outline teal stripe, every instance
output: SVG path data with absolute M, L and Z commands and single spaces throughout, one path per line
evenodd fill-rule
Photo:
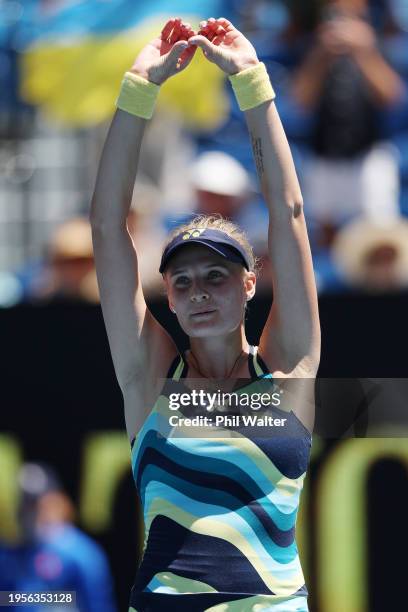
M 204 503 L 210 499 L 222 506 L 226 507 L 230 510 L 235 510 L 240 507 L 244 502 L 233 495 L 232 493 L 214 488 L 209 488 L 182 478 L 156 465 L 149 464 L 145 469 L 141 479 L 140 493 L 143 501 L 144 496 L 145 482 L 149 483 L 149 477 L 160 482 L 160 475 L 162 475 L 164 483 L 172 486 L 176 489 L 180 488 L 183 493 L 188 496 L 193 496 L 195 500 L 200 500 Z M 258 503 L 263 509 L 275 525 L 281 531 L 288 531 L 294 528 L 296 522 L 297 510 L 289 515 L 283 515 L 272 503 L 264 504 L 257 499 Z M 248 516 L 259 520 L 253 512 L 250 510 Z
M 274 496 L 275 487 L 268 479 L 267 475 L 244 453 L 235 448 L 223 443 L 221 439 L 216 439 L 204 441 L 200 439 L 165 439 L 157 437 L 156 432 L 152 429 L 145 437 L 140 447 L 140 452 L 133 456 L 133 472 L 135 476 L 139 473 L 139 465 L 146 447 L 153 447 L 174 462 L 198 471 L 216 475 L 222 474 L 241 485 L 250 493 L 252 497 L 260 500 L 266 498 L 275 505 L 274 499 L 278 498 L 285 501 L 280 506 L 286 505 L 290 510 L 286 513 L 282 511 L 282 506 L 278 508 L 283 516 L 282 521 L 285 521 L 286 515 L 290 519 L 296 512 L 300 498 L 301 486 L 298 486 L 293 495 L 283 495 L 277 491 Z
M 212 517 L 218 524 L 225 524 L 226 528 L 233 528 L 240 533 L 242 537 L 255 551 L 258 559 L 262 560 L 268 564 L 268 569 L 273 575 L 277 575 L 282 580 L 289 581 L 301 573 L 300 563 L 298 555 L 288 561 L 281 562 L 269 554 L 271 547 L 270 543 L 265 541 L 265 536 L 261 541 L 245 519 L 241 517 L 239 513 L 225 512 L 225 508 L 211 504 L 203 504 L 166 485 L 161 482 L 155 481 L 151 481 L 146 488 L 145 495 L 146 504 L 145 509 L 145 523 L 147 517 L 152 520 L 150 505 L 157 499 L 158 495 L 157 491 L 159 486 L 160 493 L 160 497 L 172 504 L 176 507 L 190 513 L 195 517 L 209 519 Z M 210 538 L 212 534 L 207 534 Z M 230 542 L 233 546 L 235 542 Z M 267 559 L 265 555 L 269 555 Z
M 173 490 L 175 499 L 180 492 L 185 497 L 190 498 L 198 503 L 195 507 L 200 509 L 200 516 L 204 517 L 210 514 L 224 514 L 228 510 L 229 516 L 233 520 L 233 513 L 239 515 L 248 526 L 247 530 L 253 532 L 271 556 L 278 562 L 282 564 L 290 563 L 299 554 L 294 540 L 288 547 L 282 547 L 273 541 L 256 515 L 246 506 L 242 506 L 242 502 L 230 494 L 192 484 L 181 479 L 155 466 L 149 466 L 146 472 L 147 487 L 143 487 L 142 499 L 147 508 L 153 500 L 149 498 L 148 489 L 151 480 L 164 485 L 166 489 L 170 486 Z M 156 487 L 153 495 L 163 497 L 160 490 Z M 183 507 L 178 504 L 176 505 L 187 512 L 191 512 L 190 506 Z M 292 529 L 295 523 L 293 522 L 288 529 Z M 212 503 L 207 502 L 210 498 Z

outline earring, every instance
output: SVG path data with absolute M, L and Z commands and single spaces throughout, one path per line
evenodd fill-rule
M 170 308 L 171 312 L 174 314 L 176 314 L 176 312 L 174 308 Z

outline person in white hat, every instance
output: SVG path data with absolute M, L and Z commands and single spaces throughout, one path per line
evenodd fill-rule
M 252 187 L 249 175 L 245 168 L 233 157 L 221 151 L 210 151 L 200 155 L 191 165 L 189 174 L 191 184 L 195 191 L 197 202 L 196 211 L 201 214 L 212 214 L 216 212 L 227 218 L 234 218 L 247 200 L 251 192 Z
M 375 293 L 400 290 L 408 287 L 408 220 L 401 218 L 380 224 L 374 222 L 370 219 L 362 217 L 351 222 L 339 231 L 332 246 L 332 258 L 346 284 L 352 287 Z

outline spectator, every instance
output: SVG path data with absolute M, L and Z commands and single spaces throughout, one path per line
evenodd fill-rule
M 21 542 L 14 547 L 0 546 L 0 590 L 24 592 L 76 591 L 76 607 L 69 610 L 84 612 L 115 612 L 111 575 L 104 553 L 94 541 L 72 524 L 74 517 L 74 508 L 72 502 L 63 490 L 55 473 L 48 466 L 32 463 L 23 465 L 19 476 L 20 498 L 18 517 L 21 530 Z M 45 607 L 30 604 L 31 612 L 41 612 Z M 50 604 L 46 608 L 51 612 L 62 607 Z
M 189 175 L 195 194 L 197 203 L 196 210 L 199 214 L 208 214 L 216 212 L 225 217 L 232 219 L 236 218 L 239 214 L 250 194 L 251 184 L 248 174 L 243 166 L 231 156 L 225 153 L 217 151 L 211 151 L 202 154 L 191 164 Z
M 379 225 L 368 219 L 361 218 L 351 222 L 339 231 L 333 243 L 332 250 L 333 260 L 343 278 L 345 284 L 352 288 L 358 288 L 368 292 L 375 293 L 390 291 L 396 291 L 408 288 L 408 220 L 402 219 Z
M 91 232 L 89 223 L 84 217 L 76 217 L 59 225 L 51 238 L 47 251 L 46 260 L 32 280 L 28 293 L 28 301 L 47 303 L 52 301 L 67 300 L 91 302 L 98 302 L 99 298 L 94 267 Z
M 374 219 L 388 218 L 398 216 L 398 193 L 399 189 L 398 162 L 394 149 L 384 140 L 381 131 L 381 112 L 392 110 L 402 100 L 405 89 L 402 80 L 383 57 L 373 28 L 368 21 L 368 0 L 328 0 L 321 20 L 315 31 L 312 44 L 294 78 L 294 95 L 302 107 L 315 114 L 310 142 L 312 154 L 305 167 L 303 181 L 306 213 L 318 224 L 318 240 L 323 247 L 330 244 L 338 227 L 353 217 L 364 214 Z

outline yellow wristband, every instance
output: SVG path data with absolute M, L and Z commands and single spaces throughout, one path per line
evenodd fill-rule
M 236 74 L 228 76 L 230 81 L 238 103 L 240 110 L 245 111 L 255 107 L 267 101 L 272 100 L 276 97 L 275 93 L 273 89 L 264 63 L 260 62 L 254 66 L 244 70 Z
M 122 110 L 145 119 L 151 119 L 156 101 L 160 88 L 160 86 L 149 81 L 140 76 L 130 72 L 126 72 L 123 79 L 120 92 L 115 105 Z

